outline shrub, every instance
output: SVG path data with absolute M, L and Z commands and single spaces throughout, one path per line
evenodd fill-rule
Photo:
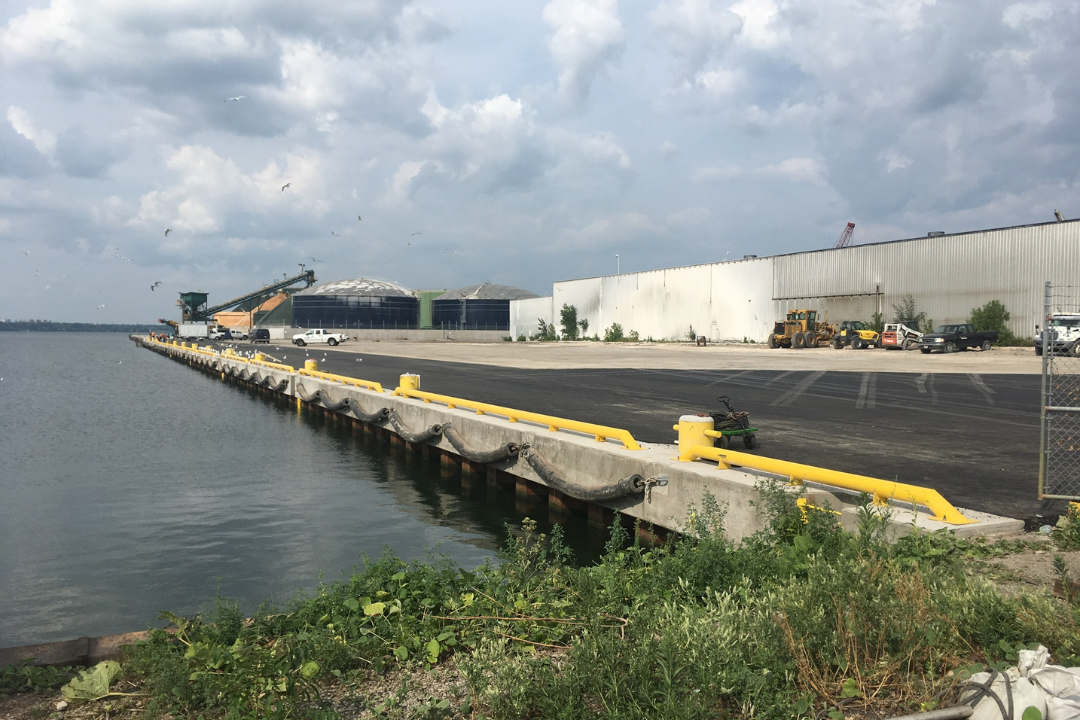
M 620 323 L 614 323 L 605 331 L 604 340 L 606 342 L 618 342 L 624 340 L 623 329 Z
M 577 310 L 575 306 L 564 304 L 560 311 L 562 335 L 563 340 L 576 340 L 578 336 L 578 329 Z
M 691 323 L 687 335 L 688 339 L 693 342 L 696 342 L 697 337 L 697 333 Z
M 1006 325 L 1011 315 L 1004 305 L 998 300 L 993 300 L 988 302 L 981 307 L 972 309 L 968 321 L 974 326 L 977 331 L 998 331 L 998 345 L 1004 345 L 1029 344 L 1029 340 L 1017 338 Z
M 635 330 L 631 330 L 628 335 L 627 339 L 632 342 L 638 342 L 640 339 L 638 332 Z
M 538 333 L 533 338 L 540 341 L 554 341 L 558 339 L 555 328 L 553 323 L 549 323 L 542 319 L 538 319 Z
M 576 323 L 580 329 L 582 339 L 587 339 L 586 333 L 589 327 L 589 323 L 588 320 L 583 318 Z
M 926 319 L 926 313 L 917 311 L 915 300 L 911 294 L 907 294 L 902 296 L 899 303 L 892 305 L 894 316 L 893 322 L 902 323 L 912 328 L 919 328 Z
M 883 314 L 880 312 L 873 312 L 871 320 L 869 324 L 869 328 L 880 334 L 884 331 L 884 327 Z

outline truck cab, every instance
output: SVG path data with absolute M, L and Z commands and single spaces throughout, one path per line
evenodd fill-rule
M 1053 313 L 1047 317 L 1045 329 L 1036 325 L 1034 339 L 1035 354 L 1041 356 L 1044 352 L 1044 343 L 1043 332 L 1046 331 L 1047 345 L 1052 353 L 1059 353 L 1080 356 L 1080 313 Z

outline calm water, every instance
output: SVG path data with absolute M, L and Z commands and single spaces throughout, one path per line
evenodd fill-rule
M 321 576 L 330 581 L 388 547 L 407 560 L 442 553 L 469 569 L 492 557 L 505 537 L 504 523 L 520 521 L 512 491 L 489 496 L 484 487 L 465 495 L 459 478 L 441 478 L 438 464 L 390 453 L 389 447 L 335 429 L 310 416 L 232 386 L 136 346 L 120 334 L 0 333 L 0 647 L 145 629 L 163 608 L 190 614 L 210 604 L 217 592 L 240 599 L 248 611 L 265 599 L 284 605 L 300 589 L 314 588 Z M 581 556 L 593 554 L 604 539 L 580 524 L 567 530 Z M 543 522 L 547 510 L 532 508 L 531 514 Z

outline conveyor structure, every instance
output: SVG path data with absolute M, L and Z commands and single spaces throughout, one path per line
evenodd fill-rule
M 206 294 L 195 292 L 180 293 L 180 300 L 178 304 L 182 307 L 182 319 L 186 322 L 206 321 L 216 313 L 243 305 L 248 305 L 247 309 L 251 309 L 274 294 L 291 286 L 301 283 L 305 283 L 305 287 L 310 287 L 317 281 L 313 270 L 305 270 L 298 274 L 275 283 L 264 286 L 255 291 L 243 295 L 211 307 L 206 307 Z

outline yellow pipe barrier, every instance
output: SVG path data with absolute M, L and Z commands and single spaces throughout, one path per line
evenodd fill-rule
M 354 386 L 363 387 L 380 393 L 385 392 L 379 382 L 370 381 L 303 368 L 298 371 L 300 375 L 308 376 Z
M 459 407 L 474 410 L 478 415 L 491 414 L 505 417 L 511 422 L 522 420 L 547 425 L 549 431 L 567 430 L 593 435 L 596 442 L 604 442 L 608 439 L 619 440 L 628 450 L 642 450 L 640 446 L 627 430 L 567 419 L 537 413 L 516 410 L 500 406 L 442 395 L 399 386 L 394 390 L 393 395 L 421 399 L 426 403 L 436 402 L 447 405 L 450 410 Z
M 735 466 L 749 468 L 789 478 L 793 484 L 812 482 L 871 494 L 875 504 L 883 504 L 887 498 L 927 508 L 934 514 L 930 518 L 955 526 L 979 522 L 967 518 L 935 490 L 924 487 L 899 483 L 797 463 L 767 458 L 747 453 L 700 445 L 695 445 L 681 450 L 679 457 L 680 461 L 693 461 L 699 459 L 708 459 L 728 468 Z

